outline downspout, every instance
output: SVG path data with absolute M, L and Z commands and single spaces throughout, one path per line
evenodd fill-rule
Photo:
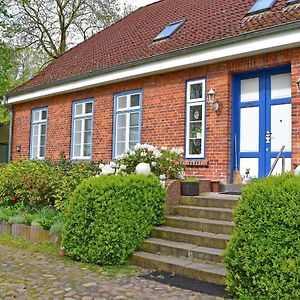
M 12 141 L 12 137 L 13 123 L 13 112 L 11 108 L 11 106 L 8 106 L 10 119 L 9 131 L 9 135 L 8 150 L 8 162 L 12 161 L 11 160 Z M 8 105 L 7 104 L 8 104 L 8 99 L 6 95 L 3 96 L 4 104 Z

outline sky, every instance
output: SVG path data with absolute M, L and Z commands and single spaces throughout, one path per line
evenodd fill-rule
M 157 1 L 159 0 L 127 0 L 127 2 L 137 7 L 140 7 Z

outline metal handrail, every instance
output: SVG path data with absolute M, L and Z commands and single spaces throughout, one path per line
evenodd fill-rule
M 280 158 L 282 158 L 282 173 L 286 172 L 285 171 L 285 158 L 283 154 L 284 148 L 285 150 L 285 145 L 283 145 L 280 150 L 273 164 L 267 177 L 270 177 L 272 174 Z

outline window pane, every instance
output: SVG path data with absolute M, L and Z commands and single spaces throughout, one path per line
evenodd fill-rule
M 39 121 L 40 119 L 39 115 L 40 117 L 40 111 L 35 111 L 33 114 L 33 121 Z
M 82 115 L 83 111 L 83 104 L 76 104 L 75 107 L 75 115 Z
M 130 126 L 139 126 L 139 113 L 131 113 L 130 116 Z
M 130 133 L 129 140 L 132 141 L 138 141 L 139 139 L 139 128 L 137 127 L 132 127 L 134 128 L 130 128 Z
M 91 131 L 92 127 L 92 119 L 85 119 L 85 131 Z
M 117 120 L 117 128 L 126 127 L 126 114 L 121 114 L 123 115 L 118 115 Z
M 43 110 L 41 114 L 41 119 L 43 120 L 47 120 L 47 110 Z
M 34 125 L 33 128 L 33 136 L 37 136 L 39 132 L 39 126 L 38 125 Z
M 199 105 L 195 106 L 190 106 L 190 120 L 193 121 L 201 121 L 202 119 L 202 107 L 201 105 L 197 106 Z
M 130 99 L 131 97 L 130 103 L 130 107 L 138 107 L 140 104 L 140 95 L 138 94 L 134 94 L 136 95 L 131 95 Z
M 127 96 L 121 96 L 117 98 L 117 108 L 119 109 L 123 109 L 127 107 Z
M 201 139 L 190 139 L 189 142 L 189 154 L 192 155 L 200 155 L 201 153 Z
M 93 105 L 93 103 L 91 102 L 87 103 L 85 105 L 85 113 L 88 114 L 92 113 Z
M 200 83 L 196 84 L 194 84 L 190 85 L 190 99 L 197 99 L 202 98 L 202 84 Z
M 75 120 L 75 132 L 81 132 L 81 126 L 82 122 L 81 124 L 82 120 Z
M 125 151 L 125 144 L 126 146 L 125 142 L 118 142 L 117 145 L 116 155 L 120 155 L 124 153 Z
M 120 142 L 125 142 L 126 140 L 126 129 L 124 128 L 120 128 L 122 129 L 118 129 L 117 132 L 117 141 Z
M 79 132 L 80 133 L 75 133 L 74 140 L 74 144 L 79 145 L 81 144 L 81 133 Z
M 38 147 L 33 146 L 32 149 L 32 157 L 33 159 L 37 158 L 38 148 Z
M 85 144 L 84 147 L 84 157 L 90 157 L 91 155 L 91 144 Z
M 41 127 L 41 134 L 44 135 L 46 134 L 46 124 L 42 124 Z
M 200 122 L 195 122 L 197 123 L 191 123 L 190 126 L 190 138 L 197 138 L 197 139 L 201 138 L 202 134 L 202 127 Z
M 46 145 L 46 136 L 44 135 L 41 136 L 40 145 L 41 147 Z
M 40 147 L 40 157 L 43 158 L 45 157 L 45 147 Z
M 33 136 L 32 142 L 32 146 L 34 147 L 38 146 L 38 136 Z
M 92 135 L 90 130 L 88 133 L 87 131 L 84 135 L 84 143 L 86 144 L 90 144 L 92 139 Z
M 133 141 L 129 143 L 129 147 L 132 151 L 133 150 L 135 146 L 138 142 L 139 141 Z
M 74 157 L 80 157 L 81 147 L 80 145 L 75 145 L 74 148 Z

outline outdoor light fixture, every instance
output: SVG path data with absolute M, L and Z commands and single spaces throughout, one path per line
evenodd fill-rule
M 215 91 L 211 88 L 209 92 L 208 91 L 208 96 L 207 101 L 209 105 L 210 103 L 211 108 L 215 110 L 216 112 L 219 108 L 219 104 L 215 102 L 215 95 L 216 95 Z
M 300 92 L 300 76 L 296 82 L 297 86 L 297 90 L 299 94 Z
M 21 152 L 21 145 L 17 145 L 16 147 L 16 151 L 19 152 Z

